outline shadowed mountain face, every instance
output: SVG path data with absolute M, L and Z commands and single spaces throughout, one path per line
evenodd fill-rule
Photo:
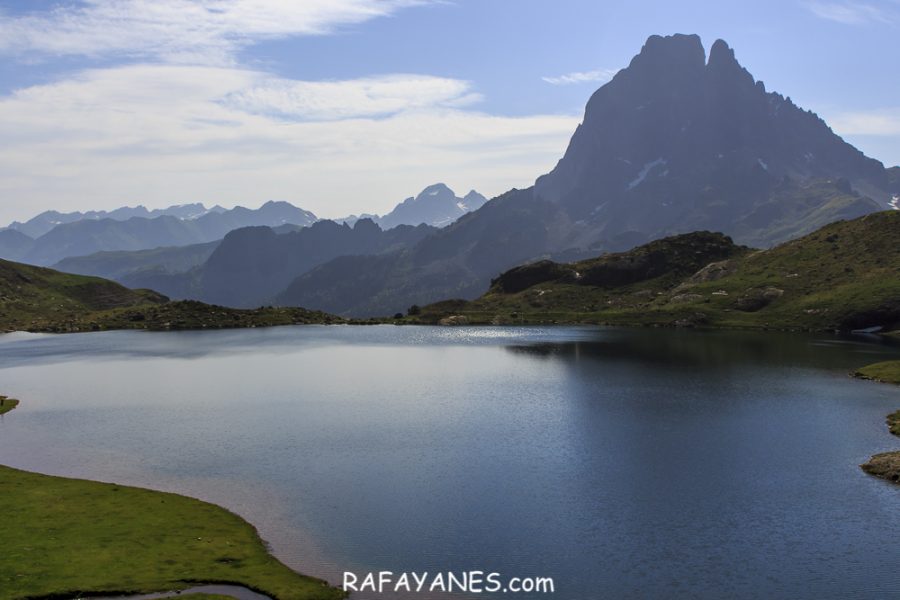
M 897 172 L 866 156 L 836 136 L 820 118 L 795 106 L 789 99 L 768 91 L 737 63 L 732 50 L 721 40 L 712 45 L 708 61 L 698 36 L 650 37 L 638 56 L 590 99 L 584 116 L 562 160 L 552 172 L 538 179 L 534 188 L 509 192 L 402 253 L 372 259 L 352 258 L 325 264 L 295 281 L 278 299 L 282 304 L 297 304 L 350 315 L 387 314 L 443 298 L 473 298 L 487 289 L 490 279 L 516 264 L 548 257 L 571 260 L 610 251 L 623 251 L 653 239 L 699 230 L 722 231 L 740 244 L 765 247 L 805 234 L 836 220 L 854 218 L 890 206 L 892 186 L 897 187 Z M 367 285 L 349 285 L 362 278 Z
M 769 93 L 736 60 L 733 51 L 720 39 L 712 45 L 708 61 L 698 36 L 677 35 L 669 37 L 652 36 L 631 63 L 590 98 L 583 123 L 578 127 L 562 160 L 552 172 L 536 180 L 536 196 L 564 206 L 573 220 L 585 220 L 588 234 L 582 241 L 606 241 L 631 231 L 634 239 L 647 240 L 674 233 L 703 229 L 723 231 L 742 243 L 766 247 L 796 234 L 808 232 L 837 218 L 851 218 L 889 206 L 888 176 L 881 162 L 870 159 L 835 135 L 819 117 L 801 109 L 777 93 Z M 823 193 L 828 182 L 841 183 L 829 193 Z M 818 190 L 813 194 L 804 193 L 811 185 Z
M 278 234 L 269 227 L 249 227 L 230 232 L 215 249 L 203 265 L 185 273 L 171 274 L 154 271 L 141 271 L 123 277 L 121 281 L 130 287 L 146 287 L 165 291 L 175 299 L 188 298 L 235 307 L 255 307 L 267 304 L 296 277 L 323 263 L 344 255 L 374 255 L 402 250 L 420 241 L 435 230 L 423 224 L 417 227 L 401 226 L 384 232 L 369 219 L 362 219 L 352 227 L 328 221 L 321 221 L 301 230 Z

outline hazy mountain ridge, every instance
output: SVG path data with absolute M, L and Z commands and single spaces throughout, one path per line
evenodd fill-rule
M 241 227 L 261 225 L 272 226 L 291 224 L 305 226 L 314 223 L 317 219 L 314 214 L 287 203 L 269 201 L 256 210 L 238 207 L 229 210 L 209 211 L 198 217 L 186 219 L 168 215 L 151 218 L 133 216 L 124 220 L 110 218 L 94 219 L 82 219 L 58 225 L 37 239 L 30 241 L 19 236 L 14 240 L 19 246 L 5 248 L 6 256 L 32 264 L 49 265 L 69 257 L 84 256 L 103 251 L 136 251 L 162 247 L 183 246 L 220 240 L 227 232 Z M 0 239 L 13 237 L 10 229 L 0 233 Z
M 121 282 L 133 287 L 149 287 L 159 290 L 174 298 L 191 298 L 213 303 L 239 307 L 253 307 L 271 303 L 278 292 L 282 291 L 294 278 L 327 261 L 346 255 L 372 255 L 400 250 L 414 244 L 436 230 L 426 225 L 415 227 L 404 225 L 384 231 L 369 219 L 359 221 L 352 227 L 325 220 L 297 231 L 278 234 L 268 227 L 253 227 L 234 230 L 226 236 L 202 265 L 186 273 L 167 274 L 156 271 L 140 271 L 127 275 Z
M 90 255 L 66 258 L 51 267 L 69 273 L 102 277 L 119 281 L 138 272 L 150 272 L 166 274 L 183 273 L 205 262 L 219 244 L 220 240 L 206 243 L 172 247 L 162 247 L 145 250 L 131 251 L 112 251 L 98 252 Z
M 174 206 L 164 209 L 149 210 L 142 206 L 120 208 L 115 210 L 65 213 L 46 211 L 24 223 L 15 223 L 0 231 L 0 257 L 42 265 L 55 265 L 67 271 L 119 279 L 133 271 L 148 269 L 170 274 L 178 264 L 182 272 L 199 265 L 206 259 L 192 248 L 187 248 L 176 261 L 177 248 L 217 241 L 230 231 L 248 226 L 270 226 L 280 234 L 308 226 L 319 220 L 314 214 L 287 203 L 270 201 L 258 209 L 214 207 L 208 210 L 200 203 Z M 353 217 L 337 221 L 352 225 L 363 218 L 370 218 L 384 229 L 405 225 L 425 224 L 442 227 L 484 204 L 486 199 L 473 190 L 460 199 L 444 183 L 426 187 L 418 196 L 407 199 L 384 217 L 373 216 Z M 145 252 L 157 248 L 171 249 L 163 260 L 164 253 Z M 119 255 L 111 256 L 111 252 L 136 252 L 136 256 Z M 153 256 L 159 257 L 162 262 L 153 265 Z M 130 261 L 134 263 L 134 269 L 123 268 Z
M 37 238 L 45 234 L 58 225 L 84 220 L 92 220 L 109 219 L 123 221 L 134 217 L 151 218 L 162 216 L 171 216 L 182 219 L 189 219 L 199 217 L 210 212 L 222 212 L 227 210 L 217 205 L 208 210 L 203 203 L 191 203 L 193 204 L 173 205 L 167 208 L 149 210 L 142 205 L 131 207 L 122 207 L 109 211 L 103 210 L 82 212 L 78 211 L 66 213 L 50 210 L 39 214 L 25 222 L 13 222 L 6 228 L 18 231 L 32 238 Z

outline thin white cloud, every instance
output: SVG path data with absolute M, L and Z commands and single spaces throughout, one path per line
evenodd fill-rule
M 857 111 L 841 113 L 834 116 L 829 120 L 832 127 L 838 134 L 845 135 L 890 136 L 900 136 L 900 107 L 888 108 L 867 111 Z
M 578 116 L 540 115 L 511 118 L 451 106 L 473 101 L 469 82 L 414 75 L 399 75 L 334 82 L 273 81 L 271 74 L 250 69 L 177 65 L 137 65 L 87 70 L 58 82 L 22 89 L 0 100 L 0 223 L 25 218 L 47 208 L 65 209 L 106 208 L 126 204 L 166 205 L 196 200 L 211 203 L 256 205 L 269 198 L 289 200 L 325 216 L 389 210 L 395 202 L 440 179 L 459 189 L 475 188 L 490 195 L 531 184 L 535 176 L 549 170 L 562 153 L 578 121 Z M 286 120 L 279 112 L 299 117 Z
M 803 4 L 816 16 L 823 19 L 849 25 L 860 25 L 873 23 L 890 24 L 896 24 L 898 19 L 897 12 L 886 7 L 867 3 L 849 1 L 839 2 L 808 1 Z
M 54 9 L 17 16 L 0 14 L 0 52 L 33 58 L 67 55 L 126 58 L 197 64 L 226 64 L 232 62 L 238 50 L 257 41 L 303 35 L 328 34 L 337 28 L 389 15 L 402 8 L 428 3 L 433 0 L 86 0 L 79 4 L 62 4 Z
M 225 104 L 251 113 L 276 115 L 289 118 L 321 120 L 385 116 L 405 111 L 438 107 L 461 107 L 478 102 L 482 96 L 472 91 L 470 82 L 453 79 L 418 75 L 392 75 L 343 81 L 310 82 L 279 79 L 270 79 L 250 88 L 229 95 L 224 99 Z
M 602 69 L 582 72 L 574 72 L 552 77 L 541 77 L 544 82 L 554 85 L 567 85 L 591 82 L 607 82 L 616 74 L 616 70 L 612 69 Z

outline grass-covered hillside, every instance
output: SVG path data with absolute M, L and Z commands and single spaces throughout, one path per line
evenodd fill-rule
M 0 260 L 0 326 L 3 330 L 40 328 L 48 323 L 65 321 L 88 313 L 125 307 L 160 304 L 168 301 L 165 297 L 147 290 L 131 290 L 113 282 L 99 278 L 66 274 L 54 270 Z
M 268 307 L 250 310 L 238 310 L 189 301 L 169 302 L 165 296 L 149 290 L 131 290 L 115 282 L 95 277 L 68 274 L 49 269 L 0 260 L 0 331 L 22 330 L 27 331 L 63 332 L 114 329 L 183 329 L 249 327 L 276 325 L 343 322 L 342 320 L 322 312 L 295 308 L 276 308 Z
M 496 278 L 486 294 L 473 302 L 449 301 L 426 306 L 409 321 L 434 322 L 456 316 L 451 322 L 483 322 L 506 323 L 535 322 L 681 325 L 794 329 L 854 329 L 879 326 L 889 330 L 900 326 L 900 212 L 888 211 L 828 225 L 811 234 L 762 252 L 733 245 L 728 237 L 703 231 L 662 239 L 624 253 L 610 254 L 575 263 L 560 264 L 544 261 L 512 269 Z

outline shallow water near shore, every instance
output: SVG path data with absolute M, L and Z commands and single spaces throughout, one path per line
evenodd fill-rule
M 794 334 L 565 327 L 544 328 L 304 327 L 212 332 L 115 332 L 59 336 L 14 334 L 0 336 L 0 392 L 23 401 L 18 409 L 0 418 L 0 463 L 18 468 L 181 492 L 223 505 L 253 522 L 284 563 L 340 584 L 342 571 L 444 572 L 495 571 L 504 577 L 553 577 L 556 593 L 505 595 L 520 598 L 884 598 L 899 594 L 900 488 L 867 476 L 857 466 L 872 454 L 900 447 L 884 425 L 885 415 L 900 407 L 900 388 L 849 379 L 849 370 L 880 360 L 900 358 L 900 347 L 869 337 L 843 338 Z

